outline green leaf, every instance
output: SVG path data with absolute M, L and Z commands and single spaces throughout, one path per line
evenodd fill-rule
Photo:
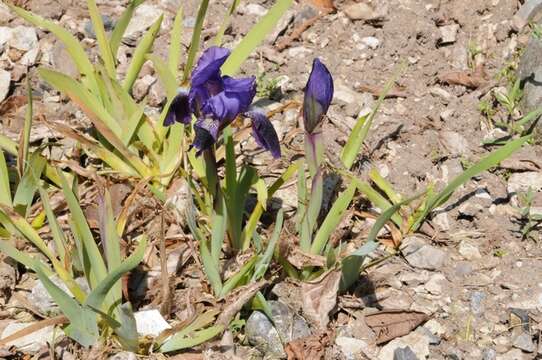
M 217 46 L 221 46 L 224 33 L 230 24 L 232 16 L 240 2 L 240 0 L 233 0 L 231 5 L 226 16 L 222 22 L 222 23 L 213 41 L 214 45 Z
M 134 252 L 124 261 L 118 266 L 110 271 L 107 275 L 92 291 L 88 296 L 85 305 L 95 309 L 100 309 L 106 298 L 109 292 L 118 282 L 122 276 L 137 267 L 142 260 L 146 249 L 147 241 L 146 236 L 142 236 Z
M 46 159 L 39 154 L 39 152 L 35 152 L 32 157 L 28 166 L 17 188 L 13 202 L 14 207 L 21 215 L 25 216 L 26 211 L 31 205 L 36 191 L 39 185 L 40 179 L 46 164 Z
M 385 193 L 391 202 L 395 204 L 401 202 L 401 196 L 394 190 L 392 185 L 384 178 L 380 174 L 375 168 L 374 168 L 369 171 L 369 176 L 374 183 Z
M 124 90 L 129 91 L 132 89 L 133 84 L 137 78 L 142 67 L 145 61 L 145 57 L 152 48 L 155 39 L 158 34 L 163 18 L 162 14 L 156 21 L 149 29 L 143 37 L 137 46 L 135 50 L 133 55 L 132 60 L 127 70 L 123 85 Z
M 10 244 L 7 240 L 0 240 L 0 252 L 25 266 L 26 269 L 34 270 L 34 265 L 36 260 L 31 256 L 19 250 L 14 246 Z M 43 272 L 49 277 L 54 275 L 53 271 L 44 265 L 42 268 Z
M 35 261 L 34 268 L 40 280 L 49 294 L 64 314 L 70 320 L 70 325 L 65 329 L 65 333 L 83 346 L 87 347 L 96 344 L 99 335 L 96 315 L 88 309 L 83 307 L 50 280 L 42 269 L 42 265 L 37 261 Z
M 223 246 L 226 232 L 227 218 L 226 206 L 220 190 L 218 196 L 215 200 L 216 205 L 211 220 L 211 256 L 215 264 L 219 264 L 220 257 L 222 246 Z
M 428 199 L 425 207 L 422 212 L 418 215 L 410 230 L 413 231 L 417 230 L 422 223 L 432 210 L 444 204 L 457 188 L 461 186 L 473 177 L 497 165 L 502 161 L 507 158 L 513 153 L 522 147 L 525 142 L 532 138 L 528 135 L 509 142 L 509 143 L 489 154 L 459 175 L 454 178 L 442 191 Z
M 97 246 L 84 214 L 74 193 L 68 184 L 64 176 L 59 172 L 62 188 L 66 202 L 70 211 L 72 230 L 75 238 L 78 243 L 78 250 L 86 277 L 91 288 L 94 289 L 99 285 L 106 276 L 107 270 L 100 251 Z
M 397 69 L 390 79 L 388 80 L 373 109 L 369 115 L 359 117 L 354 128 L 349 136 L 347 141 L 341 152 L 340 158 L 347 170 L 350 169 L 354 163 L 367 136 L 375 116 L 388 93 L 399 76 L 403 71 L 406 65 L 404 62 Z
M 239 69 L 242 64 L 256 48 L 274 29 L 279 20 L 292 4 L 293 0 L 277 0 L 276 2 L 254 27 L 249 32 L 236 47 L 221 68 L 223 74 L 226 75 L 233 76 Z
M 132 0 L 123 13 L 117 22 L 113 31 L 111 35 L 109 43 L 113 55 L 115 58 L 120 46 L 122 39 L 136 8 L 146 0 Z
M 28 75 L 26 80 L 27 92 L 27 105 L 25 113 L 25 118 L 23 131 L 21 135 L 17 159 L 18 163 L 18 170 L 21 177 L 24 173 L 28 165 L 30 135 L 31 131 L 33 116 L 33 107 L 32 90 L 30 82 L 30 78 Z
M 371 203 L 382 211 L 385 211 L 393 205 L 389 201 L 367 183 L 355 178 L 350 179 L 357 184 L 358 188 L 361 193 L 365 194 Z M 400 226 L 402 223 L 402 218 L 397 214 L 393 214 L 392 219 L 394 223 Z
M 56 251 L 60 258 L 62 263 L 65 263 L 65 254 L 67 247 L 67 242 L 63 232 L 59 224 L 51 206 L 49 198 L 45 189 L 41 185 L 38 189 L 40 193 L 41 202 L 45 211 L 51 232 L 55 245 Z
M 223 325 L 216 325 L 210 327 L 206 329 L 194 331 L 189 335 L 185 334 L 180 335 L 178 334 L 174 335 L 159 348 L 160 352 L 164 353 L 181 350 L 182 349 L 188 349 L 208 341 L 218 335 L 222 333 L 224 329 Z
M 12 206 L 12 202 L 10 186 L 9 175 L 8 169 L 3 150 L 0 150 L 0 204 L 8 206 Z
M 221 292 L 218 297 L 222 298 L 229 294 L 233 289 L 242 284 L 241 282 L 246 279 L 250 272 L 254 267 L 258 259 L 258 256 L 254 256 L 242 266 L 237 273 L 227 280 L 222 288 Z
M 177 77 L 180 59 L 181 57 L 181 41 L 183 22 L 183 8 L 184 7 L 180 6 L 176 14 L 174 21 L 173 26 L 170 32 L 171 35 L 170 40 L 170 45 L 168 53 L 168 66 L 169 70 L 173 76 L 173 81 L 175 81 Z
M 320 254 L 326 245 L 332 233 L 336 230 L 351 202 L 356 190 L 357 186 L 354 182 L 351 182 L 345 191 L 340 194 L 333 204 L 330 210 L 317 232 L 311 247 L 311 254 Z
M 129 350 L 127 351 L 137 352 L 139 347 L 139 338 L 138 336 L 135 318 L 130 303 L 123 303 L 119 308 L 118 314 L 120 326 L 114 329 L 115 334 L 117 334 L 119 341 L 124 349 Z
M 188 55 L 184 70 L 183 77 L 183 83 L 187 80 L 192 69 L 193 64 L 197 53 L 199 49 L 201 35 L 203 24 L 206 14 L 209 2 L 208 0 L 202 0 L 200 4 L 192 37 Z
M 158 75 L 160 81 L 164 87 L 168 98 L 173 98 L 177 93 L 177 84 L 176 79 L 174 74 L 165 62 L 158 56 L 154 54 L 147 54 L 146 58 L 152 61 L 154 67 Z M 169 108 L 169 105 L 165 109 Z
M 111 49 L 110 45 L 108 41 L 103 23 L 102 18 L 94 0 L 87 0 L 87 4 L 90 16 L 98 45 L 100 50 L 100 54 L 105 66 L 106 71 L 111 78 L 115 78 L 116 74 L 115 65 L 115 61 Z
M 276 219 L 275 226 L 271 238 L 270 238 L 266 249 L 263 255 L 258 257 L 255 267 L 254 273 L 252 277 L 252 281 L 256 281 L 264 276 L 270 264 L 277 244 L 282 230 L 283 224 L 283 210 L 282 208 L 278 211 Z

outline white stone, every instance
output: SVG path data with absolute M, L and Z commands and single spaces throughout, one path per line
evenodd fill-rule
M 341 350 L 346 358 L 354 358 L 358 357 L 362 354 L 372 353 L 372 352 L 368 344 L 363 340 L 351 337 L 340 336 L 335 339 L 336 344 Z
M 11 75 L 10 72 L 6 71 L 7 70 L 0 69 L 0 101 L 3 101 L 6 97 L 9 92 L 11 79 Z
M 37 34 L 35 28 L 31 27 L 22 26 L 18 26 L 12 29 L 11 36 L 9 40 L 9 46 L 16 49 L 23 51 L 28 51 L 38 47 L 38 41 Z
M 441 33 L 441 39 L 440 37 L 441 44 L 448 44 L 453 43 L 456 41 L 457 33 L 459 29 L 459 25 L 457 24 L 450 24 L 452 25 L 448 25 L 440 27 L 439 29 Z
M 394 354 L 395 350 L 399 348 L 403 348 L 407 346 L 416 354 L 417 358 L 421 360 L 426 359 L 429 355 L 429 338 L 426 336 L 417 332 L 412 332 L 405 336 L 394 339 L 383 347 L 380 352 L 378 356 L 378 360 L 394 360 Z
M 427 329 L 433 334 L 437 336 L 440 336 L 446 333 L 446 329 L 436 320 L 435 319 L 431 319 L 423 325 L 426 329 Z
M 38 56 L 39 52 L 39 47 L 36 47 L 26 52 L 23 56 L 19 61 L 20 64 L 26 66 L 30 66 L 34 65 Z
M 470 151 L 468 142 L 464 136 L 456 132 L 452 131 L 443 131 L 440 135 L 440 139 L 443 146 L 448 150 L 450 154 L 455 156 L 458 155 L 467 155 Z
M 299 58 L 303 57 L 312 53 L 312 50 L 302 46 L 299 46 L 291 48 L 288 51 L 288 56 L 292 58 Z
M 380 40 L 375 37 L 369 36 L 370 37 L 365 37 L 361 39 L 361 42 L 370 48 L 374 50 L 375 49 L 380 45 Z
M 62 331 L 59 329 L 54 330 L 54 326 L 49 326 L 7 343 L 7 346 L 15 346 L 18 350 L 26 352 L 37 352 L 48 343 L 52 343 L 54 339 L 62 335 Z M 22 323 L 13 322 L 6 327 L 2 333 L 1 338 L 5 338 L 29 326 L 36 324 L 36 322 Z
M 139 335 L 146 336 L 151 336 L 156 337 L 163 331 L 172 328 L 165 320 L 157 309 L 152 309 L 150 310 L 144 310 L 134 313 L 136 324 L 137 331 Z
M 440 295 L 442 294 L 442 290 L 443 284 L 447 281 L 444 275 L 439 273 L 432 275 L 429 280 L 425 285 L 425 289 L 430 293 L 434 295 Z
M 334 91 L 333 102 L 334 103 L 338 103 L 336 102 L 347 104 L 353 104 L 357 103 L 360 97 L 358 93 L 347 86 L 341 84 L 337 84 Z
M 1 27 L 0 28 L 0 52 L 3 51 L 4 45 L 10 40 L 12 33 L 12 28 L 11 28 L 3 26 Z
M 467 260 L 471 260 L 480 259 L 481 255 L 478 248 L 474 245 L 466 241 L 462 241 L 459 245 L 459 253 Z
M 244 8 L 245 13 L 247 14 L 259 16 L 261 17 L 267 13 L 267 9 L 266 9 L 262 6 L 258 4 L 247 4 Z
M 534 191 L 538 191 L 542 189 L 542 172 L 522 172 L 520 173 L 513 173 L 510 177 L 508 181 L 508 193 L 527 192 L 530 187 Z

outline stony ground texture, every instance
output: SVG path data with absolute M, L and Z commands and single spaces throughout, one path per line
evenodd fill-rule
M 398 192 L 407 196 L 421 191 L 430 183 L 442 186 L 493 147 L 483 147 L 481 141 L 505 135 L 493 125 L 504 116 L 492 93 L 506 90 L 523 49 L 527 46 L 532 29 L 529 25 L 518 31 L 511 20 L 521 4 L 518 0 L 377 0 L 373 1 L 335 1 L 336 11 L 321 16 L 297 38 L 284 44 L 281 32 L 294 29 L 319 13 L 313 2 L 296 2 L 273 36 L 245 63 L 244 72 L 261 74 L 261 84 L 274 81 L 281 92 L 266 103 L 270 110 L 290 100 L 299 101 L 314 56 L 327 64 L 335 80 L 335 97 L 326 126 L 329 159 L 333 160 L 353 127 L 357 116 L 370 111 L 385 83 L 403 63 L 402 73 L 378 114 L 356 171 L 363 177 L 372 163 L 395 187 Z M 537 227 L 522 237 L 528 216 L 521 214 L 522 196 L 530 187 L 536 192 L 528 213 L 535 214 L 542 201 L 541 146 L 531 143 L 499 167 L 477 177 L 459 190 L 434 216 L 427 231 L 404 239 L 403 253 L 371 268 L 355 291 L 340 298 L 326 334 L 319 337 L 327 359 L 534 359 L 542 350 L 539 339 L 542 304 L 542 254 Z M 72 75 L 75 70 L 61 44 L 50 34 L 33 28 L 0 5 L 0 93 L 1 109 L 0 133 L 16 138 L 22 127 L 24 107 L 12 104 L 25 93 L 24 80 L 30 74 L 39 113 L 51 120 L 60 120 L 81 128 L 88 124 L 78 109 L 37 78 L 36 66 L 49 66 Z M 303 321 L 298 286 L 286 280 L 277 284 L 270 295 L 278 300 L 273 309 L 285 319 L 285 329 L 271 329 L 265 318 L 252 315 L 236 340 L 238 358 L 261 358 L 261 353 L 285 355 L 277 330 L 283 340 L 303 335 L 318 335 Z M 77 35 L 92 53 L 97 51 L 84 0 L 28 0 L 19 2 L 29 10 L 57 21 Z M 154 50 L 159 54 L 167 52 L 168 31 L 180 0 L 148 0 L 139 9 L 121 48 L 120 65 L 125 67 L 140 35 L 162 12 L 166 16 Z M 428 315 L 431 319 L 406 335 L 376 346 L 373 334 L 360 319 L 377 309 L 414 310 Z M 284 160 L 272 162 L 265 154 L 250 155 L 255 144 L 247 143 L 245 160 L 261 167 L 262 174 L 277 174 L 300 150 L 296 108 L 272 118 L 284 146 Z M 225 46 L 232 47 L 270 7 L 273 1 L 242 1 L 225 36 Z M 164 92 L 149 63 L 135 84 L 134 95 L 138 100 L 147 97 L 150 113 L 159 110 L 166 100 Z M 11 293 L 40 295 L 32 278 L 18 276 L 8 261 L 1 264 L 1 286 Z M 3 299 L 0 328 L 17 327 L 16 323 L 32 320 L 32 313 L 12 310 L 21 301 L 19 296 Z M 204 31 L 206 41 L 216 32 L 230 2 L 212 0 Z M 199 1 L 182 1 L 185 11 L 183 46 L 187 50 Z M 112 24 L 126 5 L 125 1 L 98 1 L 106 23 Z M 285 207 L 295 207 L 295 186 L 281 190 L 278 196 Z M 351 237 L 364 236 L 370 221 L 352 218 Z M 474 84 L 449 81 L 451 74 L 467 74 L 482 83 Z M 32 135 L 39 142 L 54 135 L 38 123 Z M 207 356 L 214 358 L 235 356 L 204 346 Z M 69 152 L 73 145 L 66 139 L 58 151 Z M 188 295 L 180 289 L 176 298 L 181 304 Z M 39 342 L 24 352 L 36 351 L 43 347 Z M 521 106 L 510 116 L 519 118 Z M 118 360 L 132 356 L 117 353 Z M 489 105 L 490 113 L 479 110 Z

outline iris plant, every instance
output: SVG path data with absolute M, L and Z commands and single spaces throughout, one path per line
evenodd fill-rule
M 199 154 L 211 148 L 217 141 L 223 129 L 233 122 L 239 115 L 252 119 L 252 133 L 259 146 L 271 152 L 273 157 L 279 158 L 281 153 L 279 142 L 276 132 L 271 123 L 262 110 L 251 106 L 253 100 L 256 93 L 256 80 L 254 76 L 239 78 L 234 78 L 227 76 L 222 76 L 220 69 L 230 54 L 230 50 L 220 47 L 211 47 L 203 53 L 191 74 L 191 89 L 180 89 L 178 93 L 172 102 L 164 122 L 165 127 L 177 122 L 190 125 L 193 114 L 197 120 L 194 125 L 195 137 L 192 146 L 196 148 Z
M 322 123 L 333 98 L 334 88 L 332 76 L 324 64 L 317 58 L 313 60 L 312 70 L 306 85 L 303 106 L 303 120 L 305 131 L 305 157 L 308 164 L 311 181 L 311 188 L 307 208 L 301 219 L 299 231 L 300 233 L 300 246 L 305 251 L 311 251 L 312 235 L 315 229 L 322 202 L 323 192 L 323 178 L 322 167 L 324 148 L 325 144 L 322 134 Z M 300 176 L 300 181 L 304 181 L 305 175 Z

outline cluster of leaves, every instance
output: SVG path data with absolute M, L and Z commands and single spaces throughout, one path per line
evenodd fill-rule
M 360 180 L 352 170 L 370 130 L 377 111 L 400 71 L 388 83 L 372 112 L 358 119 L 340 154 L 341 165 L 335 167 L 327 163 L 323 152 L 325 140 L 320 127 L 331 98 L 327 92 L 327 104 L 320 109 L 313 98 L 319 96 L 307 90 L 304 107 L 306 157 L 294 162 L 268 187 L 253 167 L 237 164 L 236 144 L 242 139 L 243 131 L 233 134 L 229 126 L 222 130 L 220 140 L 200 157 L 189 145 L 193 140 L 195 131 L 191 124 L 164 127 L 164 121 L 177 93 L 177 83 L 186 86 L 200 46 L 200 39 L 209 1 L 201 1 L 190 47 L 183 70 L 179 70 L 181 54 L 182 10 L 177 13 L 172 28 L 168 56 L 165 60 L 150 52 L 163 20 L 160 16 L 137 45 L 125 76 L 119 81 L 116 57 L 124 33 L 135 10 L 142 0 L 133 0 L 121 16 L 111 34 L 107 36 L 95 1 L 87 0 L 88 7 L 100 52 L 100 61 L 91 61 L 74 35 L 52 22 L 10 4 L 12 10 L 26 20 L 53 33 L 66 47 L 80 73 L 79 80 L 53 70 L 40 68 L 39 73 L 42 78 L 77 104 L 92 122 L 95 131 L 84 135 L 57 123 L 49 123 L 61 133 L 78 141 L 88 157 L 98 159 L 103 167 L 116 173 L 119 177 L 148 182 L 155 196 L 165 202 L 167 188 L 176 176 L 182 176 L 188 185 L 188 205 L 184 211 L 186 222 L 197 243 L 206 276 L 216 298 L 220 300 L 242 285 L 263 284 L 273 260 L 290 275 L 302 280 L 313 279 L 331 270 L 341 270 L 341 290 L 349 289 L 367 265 L 367 257 L 378 247 L 377 233 L 386 226 L 397 239 L 396 251 L 402 237 L 416 231 L 435 208 L 442 206 L 457 189 L 474 176 L 496 165 L 520 147 L 530 137 L 524 136 L 510 141 L 471 166 L 437 193 L 432 186 L 413 198 L 403 198 L 375 169 L 370 172 L 370 182 Z M 125 260 L 121 256 L 120 245 L 126 223 L 125 212 L 114 218 L 110 197 L 105 187 L 101 185 L 99 234 L 94 234 L 84 216 L 78 197 L 77 176 L 54 169 L 41 154 L 41 147 L 31 153 L 28 145 L 32 123 L 32 104 L 30 95 L 24 130 L 19 145 L 0 134 L 0 236 L 4 238 L 20 237 L 26 239 L 46 257 L 46 262 L 20 251 L 8 241 L 0 241 L 0 250 L 37 274 L 68 320 L 65 333 L 84 346 L 92 345 L 100 338 L 113 334 L 122 346 L 133 351 L 142 351 L 130 305 L 122 295 L 120 278 L 139 265 L 148 242 L 144 235 L 131 241 L 135 248 Z M 268 203 L 279 188 L 297 174 L 298 202 L 296 229 L 300 250 L 310 256 L 324 257 L 326 262 L 296 267 L 277 249 L 285 217 L 281 209 L 277 214 L 272 232 L 266 239 L 259 230 L 258 225 Z M 380 213 L 364 244 L 346 257 L 342 255 L 342 244 L 333 244 L 330 240 L 348 210 L 355 203 L 356 195 L 364 196 Z M 207 312 L 177 330 L 158 337 L 152 344 L 154 350 L 165 352 L 195 346 L 221 333 L 225 324 L 215 320 L 217 312 Z M 222 75 L 235 75 L 243 62 L 272 29 L 293 0 L 279 0 L 233 50 L 221 68 Z M 145 113 L 145 100 L 137 104 L 130 93 L 145 60 L 151 60 L 169 99 L 161 114 L 155 120 Z M 323 181 L 326 168 L 342 176 L 345 185 L 327 212 L 322 211 Z M 49 193 L 59 188 L 68 206 L 71 242 L 59 223 L 49 202 Z M 250 251 L 251 255 L 234 275 L 224 279 L 222 264 L 226 244 L 236 253 Z M 239 1 L 234 0 L 213 42 L 218 46 Z M 264 297 L 257 287 L 250 305 L 272 315 Z M 53 252 L 39 232 L 47 220 L 54 246 Z M 249 214 L 243 206 L 253 190 L 257 195 L 257 204 Z M 78 274 L 83 274 L 91 289 L 87 294 L 75 280 Z M 67 293 L 49 279 L 54 273 L 72 293 Z M 40 203 L 43 210 L 36 216 L 31 216 L 30 208 Z M 272 82 L 265 86 L 265 91 L 276 86 Z M 10 157 L 16 157 L 16 165 L 10 164 Z

